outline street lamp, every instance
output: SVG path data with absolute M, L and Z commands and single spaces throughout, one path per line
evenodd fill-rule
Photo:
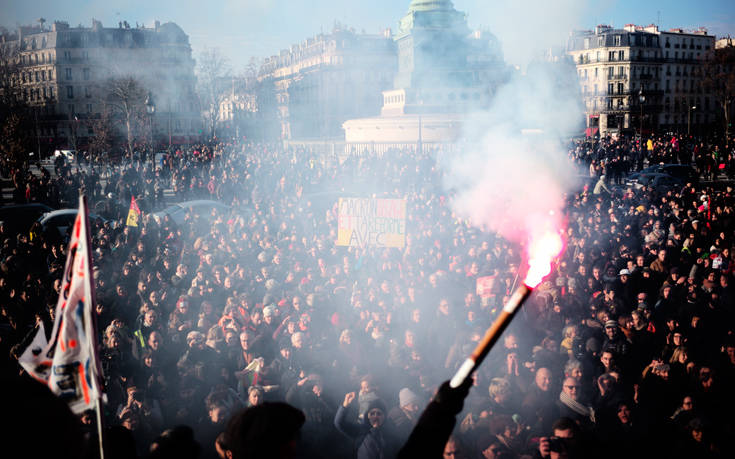
M 640 144 L 640 150 L 641 156 L 643 153 L 643 107 L 646 100 L 645 96 L 643 92 L 643 87 L 640 88 L 638 99 L 640 107 Z
M 69 124 L 70 128 L 70 142 L 72 147 L 76 155 L 77 145 L 78 122 L 79 120 L 77 114 L 70 113 L 70 120 Z
M 687 136 L 690 136 L 691 124 L 691 112 L 697 108 L 696 105 L 692 106 L 690 106 L 692 105 L 688 106 L 688 112 L 687 131 Z
M 152 119 L 156 109 L 154 98 L 150 90 L 147 96 L 145 102 L 146 111 L 149 117 L 149 125 L 151 140 L 150 145 L 152 146 L 149 148 L 153 149 L 153 140 Z

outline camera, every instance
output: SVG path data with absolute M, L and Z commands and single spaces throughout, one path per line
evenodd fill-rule
M 549 438 L 549 450 L 553 452 L 561 453 L 566 451 L 566 444 L 565 439 L 557 436 L 553 436 Z

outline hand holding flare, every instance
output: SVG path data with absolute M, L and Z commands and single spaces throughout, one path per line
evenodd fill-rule
M 477 369 L 509 324 L 518 309 L 528 298 L 532 292 L 551 271 L 551 263 L 562 251 L 564 247 L 560 234 L 553 232 L 547 232 L 537 238 L 532 238 L 529 247 L 529 268 L 526 278 L 519 288 L 515 291 L 495 321 L 487 331 L 470 356 L 463 363 L 450 381 L 450 386 L 454 388 L 458 387 Z

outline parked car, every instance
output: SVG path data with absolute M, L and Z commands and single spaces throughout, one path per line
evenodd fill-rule
M 638 189 L 647 186 L 660 190 L 666 191 L 667 190 L 680 189 L 685 185 L 685 181 L 677 177 L 661 173 L 645 173 L 643 174 L 639 174 L 635 180 L 631 184 L 633 187 Z
M 675 177 L 686 183 L 686 182 L 697 183 L 699 180 L 699 176 L 696 170 L 691 165 L 673 164 L 657 164 L 648 167 L 636 173 L 632 174 L 628 177 L 628 180 L 634 180 L 641 174 L 660 173 Z
M 12 205 L 10 206 L 0 207 L 0 218 L 9 234 L 27 233 L 34 222 L 38 220 L 41 215 L 54 210 L 46 204 L 34 203 L 32 204 Z
M 55 243 L 62 243 L 67 241 L 69 232 L 75 221 L 78 212 L 78 208 L 68 208 L 51 211 L 44 214 L 37 220 L 40 224 L 42 233 L 46 239 Z M 106 220 L 99 215 L 90 213 L 89 215 L 90 225 L 94 226 L 97 224 L 104 224 Z
M 166 215 L 177 224 L 183 223 L 187 213 L 201 217 L 208 218 L 214 209 L 220 212 L 229 212 L 230 207 L 218 201 L 206 200 L 192 200 L 171 205 L 161 211 L 152 214 L 155 219 L 163 219 Z

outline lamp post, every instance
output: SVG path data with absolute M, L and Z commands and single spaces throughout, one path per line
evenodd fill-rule
M 36 159 L 40 161 L 41 157 L 40 148 L 40 131 L 38 121 L 38 112 L 39 108 L 38 107 L 34 107 L 33 111 L 34 115 L 35 131 L 37 143 L 37 150 L 36 155 L 37 153 Z
M 691 126 L 691 112 L 697 108 L 695 104 L 694 106 L 689 105 L 688 107 L 688 111 L 687 130 L 687 136 L 690 136 Z
M 169 154 L 171 152 L 172 144 L 172 136 L 171 125 L 172 121 L 171 102 L 169 98 L 168 105 L 168 144 L 169 142 L 168 149 Z
M 156 109 L 155 102 L 152 93 L 149 91 L 145 101 L 146 112 L 147 112 L 149 118 L 150 140 L 150 145 L 151 151 L 153 148 L 153 140 L 152 119 Z
M 70 113 L 70 120 L 69 124 L 70 130 L 70 144 L 76 155 L 77 145 L 78 121 L 78 117 L 76 114 Z
M 640 152 L 643 156 L 643 107 L 646 99 L 643 92 L 643 88 L 641 87 L 638 98 L 640 109 L 640 121 L 639 119 L 640 127 Z

